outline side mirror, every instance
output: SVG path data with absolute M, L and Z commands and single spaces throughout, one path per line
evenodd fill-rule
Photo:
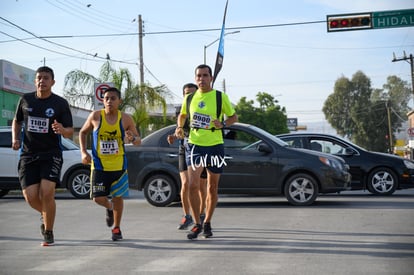
M 355 154 L 355 152 L 351 147 L 347 147 L 346 149 L 345 147 L 345 155 L 350 155 L 348 156 L 353 155 Z
M 271 153 L 272 151 L 270 147 L 266 144 L 264 143 L 260 143 L 257 147 L 258 151 L 260 152 L 267 153 Z

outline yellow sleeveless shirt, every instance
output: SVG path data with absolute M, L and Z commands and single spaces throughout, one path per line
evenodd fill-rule
M 101 118 L 99 127 L 93 131 L 92 163 L 91 168 L 93 169 L 105 171 L 115 171 L 126 170 L 127 165 L 125 153 L 124 141 L 125 133 L 121 121 L 122 115 L 121 111 L 118 111 L 118 117 L 116 123 L 110 125 L 105 118 L 105 112 L 102 108 L 101 113 Z

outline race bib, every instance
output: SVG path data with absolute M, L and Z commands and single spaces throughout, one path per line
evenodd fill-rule
M 40 133 L 48 133 L 49 125 L 49 119 L 47 118 L 35 117 L 29 116 L 28 119 L 28 123 L 27 128 L 29 132 Z
M 108 141 L 100 140 L 100 151 L 102 155 L 114 155 L 119 153 L 119 146 L 117 140 L 110 140 Z
M 198 128 L 209 129 L 211 120 L 211 117 L 208 115 L 198 113 L 194 113 L 192 118 L 191 121 L 191 127 L 194 128 Z

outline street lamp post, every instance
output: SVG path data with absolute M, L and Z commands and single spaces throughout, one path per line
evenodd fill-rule
M 204 45 L 204 64 L 206 64 L 206 49 L 212 45 L 220 39 L 221 38 L 217 38 L 217 39 L 210 43 L 206 45 Z M 225 33 L 224 36 L 232 34 L 240 33 L 240 31 L 232 31 L 234 32 Z

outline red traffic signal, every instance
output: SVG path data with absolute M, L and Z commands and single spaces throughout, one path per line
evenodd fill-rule
M 328 32 L 341 31 L 353 30 L 368 29 L 372 28 L 371 14 L 344 14 L 340 15 L 327 15 L 327 28 Z

